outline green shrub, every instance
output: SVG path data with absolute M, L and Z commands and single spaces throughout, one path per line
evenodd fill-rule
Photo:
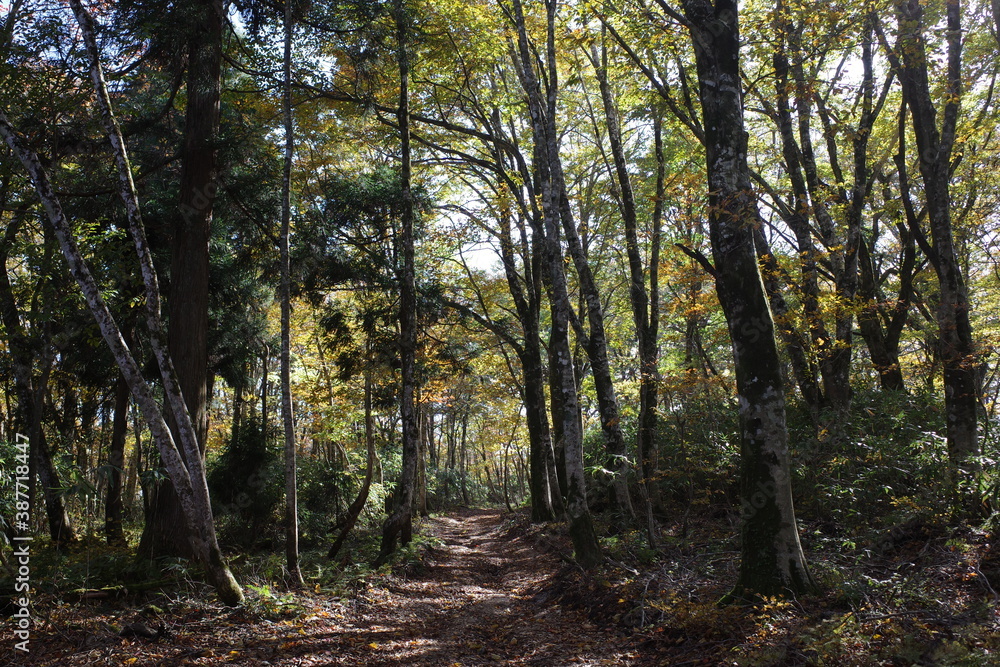
M 269 431 L 265 432 L 258 418 L 250 417 L 244 419 L 238 431 L 234 433 L 221 455 L 209 465 L 208 482 L 220 538 L 224 543 L 246 546 L 257 540 L 273 536 L 280 523 L 276 521 L 276 512 L 283 496 L 283 464 L 278 447 Z

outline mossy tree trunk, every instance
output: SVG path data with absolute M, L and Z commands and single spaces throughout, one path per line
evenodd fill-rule
M 899 61 L 892 63 L 899 73 L 905 102 L 910 112 L 925 200 L 930 240 L 926 239 L 920 227 L 913 223 L 912 228 L 938 277 L 939 297 L 936 315 L 938 326 L 938 353 L 942 362 L 947 423 L 947 446 L 952 462 L 964 467 L 970 458 L 979 454 L 978 417 L 980 390 L 977 372 L 978 358 L 970 321 L 970 305 L 966 282 L 956 251 L 952 227 L 950 183 L 961 98 L 961 53 L 962 43 L 961 6 L 958 0 L 951 0 L 946 4 L 947 52 L 945 84 L 940 123 L 932 100 L 924 35 L 923 8 L 918 0 L 896 0 Z
M 736 0 L 685 0 L 683 20 L 688 27 L 694 44 L 705 137 L 709 200 L 709 224 L 717 292 L 726 318 L 732 343 L 739 401 L 741 440 L 740 484 L 742 501 L 741 558 L 738 580 L 728 599 L 801 593 L 814 587 L 799 540 L 792 499 L 783 380 L 772 318 L 761 276 L 753 238 L 754 228 L 762 223 L 751 184 L 747 160 L 747 137 L 743 120 L 739 54 L 738 6 Z

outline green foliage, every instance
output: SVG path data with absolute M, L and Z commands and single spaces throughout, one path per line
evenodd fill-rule
M 129 589 L 138 590 L 151 581 L 167 586 L 185 586 L 191 584 L 192 574 L 189 561 L 163 559 L 155 561 L 136 559 L 128 547 L 121 545 L 107 545 L 102 537 L 88 536 L 68 548 L 52 549 L 47 537 L 36 536 L 31 548 L 31 584 L 34 592 L 64 596 L 73 591 L 119 587 L 121 593 Z M 13 590 L 13 581 L 5 570 L 0 569 L 0 592 Z
M 353 499 L 351 492 L 354 486 L 352 476 L 345 471 L 339 462 L 333 462 L 311 457 L 299 458 L 298 479 L 298 497 L 300 541 L 304 547 L 318 544 L 328 538 L 331 518 L 339 511 L 349 506 Z
M 935 397 L 873 390 L 856 395 L 850 422 L 843 426 L 845 436 L 839 445 L 833 445 L 822 432 L 818 439 L 808 435 L 810 428 L 797 413 L 790 422 L 794 455 L 797 459 L 795 488 L 802 500 L 797 503 L 804 516 L 833 523 L 840 529 L 857 530 L 880 524 L 894 525 L 916 516 L 928 518 L 950 513 L 954 499 L 946 472 L 949 467 L 946 444 L 939 434 L 944 431 L 942 407 Z
M 739 436 L 738 413 L 735 406 L 719 400 L 719 396 L 704 386 L 697 385 L 686 389 L 680 385 L 671 394 L 671 411 L 660 413 L 656 446 L 659 456 L 655 482 L 662 497 L 686 504 L 711 504 L 720 500 L 733 499 L 734 483 L 738 478 Z M 634 440 L 635 424 L 629 424 L 627 434 Z
M 304 609 L 297 596 L 291 592 L 277 594 L 271 590 L 270 586 L 263 584 L 258 585 L 247 583 L 247 593 L 244 605 L 248 612 L 261 618 L 272 620 L 278 620 L 300 614 Z
M 304 295 L 314 297 L 329 289 L 350 281 L 362 281 L 366 284 L 390 288 L 395 286 L 398 256 L 396 226 L 404 204 L 399 171 L 383 167 L 356 176 L 331 175 L 320 184 L 321 194 L 297 228 L 295 245 L 291 250 L 291 260 L 298 273 L 296 280 Z M 416 188 L 413 193 L 417 218 L 429 209 L 429 199 L 426 191 Z
M 283 463 L 272 434 L 264 429 L 256 416 L 249 416 L 243 420 L 237 432 L 233 434 L 222 453 L 209 467 L 208 482 L 220 535 L 224 542 L 245 546 L 276 530 L 275 514 L 283 493 Z
M 487 501 L 491 490 L 486 484 L 474 475 L 456 468 L 445 467 L 434 470 L 427 480 L 427 491 L 428 503 L 435 508 L 444 508 L 458 506 L 466 504 L 462 492 L 463 482 L 465 487 L 465 494 L 469 500 L 470 504 L 475 505 Z

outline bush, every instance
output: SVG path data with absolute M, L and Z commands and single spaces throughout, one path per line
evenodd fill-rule
M 246 546 L 263 537 L 273 537 L 278 523 L 275 514 L 283 496 L 283 464 L 278 447 L 271 433 L 264 430 L 258 417 L 245 418 L 238 431 L 234 433 L 222 454 L 209 465 L 208 483 L 221 541 L 228 544 Z
M 793 485 L 802 501 L 797 501 L 802 517 L 831 522 L 837 526 L 852 529 L 866 528 L 875 520 L 893 525 L 915 516 L 928 517 L 948 511 L 953 497 L 948 485 L 948 455 L 944 436 L 943 412 L 939 397 L 874 390 L 858 393 L 854 398 L 850 419 L 843 429 L 845 435 L 840 442 L 832 443 L 812 436 L 811 429 L 799 415 L 790 422 L 797 462 Z

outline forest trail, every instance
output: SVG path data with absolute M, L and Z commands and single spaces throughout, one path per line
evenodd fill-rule
M 583 610 L 558 605 L 552 581 L 564 564 L 552 550 L 539 550 L 524 522 L 508 522 L 499 510 L 466 510 L 424 520 L 420 530 L 442 542 L 426 552 L 422 565 L 409 572 L 371 578 L 365 587 L 340 599 L 320 593 L 298 596 L 300 607 L 295 617 L 265 621 L 244 608 L 233 610 L 217 604 L 179 604 L 153 616 L 130 609 L 74 608 L 54 611 L 45 625 L 33 634 L 32 652 L 8 664 L 3 655 L 11 644 L 0 649 L 0 664 L 55 667 L 114 665 L 156 666 L 195 665 L 293 666 L 354 665 L 366 667 L 424 665 L 428 666 L 531 665 L 558 667 L 565 665 L 604 665 L 633 666 L 656 664 L 640 658 L 633 640 L 616 630 L 589 623 Z M 165 627 L 165 635 L 157 638 L 122 637 L 118 629 L 140 621 L 147 628 Z
M 425 568 L 417 574 L 357 599 L 352 606 L 358 613 L 339 632 L 342 648 L 360 643 L 365 652 L 334 650 L 327 657 L 279 664 L 388 665 L 638 665 L 623 635 L 591 625 L 582 611 L 560 607 L 551 601 L 545 585 L 561 566 L 557 556 L 539 552 L 526 535 L 504 529 L 499 510 L 468 510 L 426 521 L 422 529 L 444 542 L 430 552 Z

